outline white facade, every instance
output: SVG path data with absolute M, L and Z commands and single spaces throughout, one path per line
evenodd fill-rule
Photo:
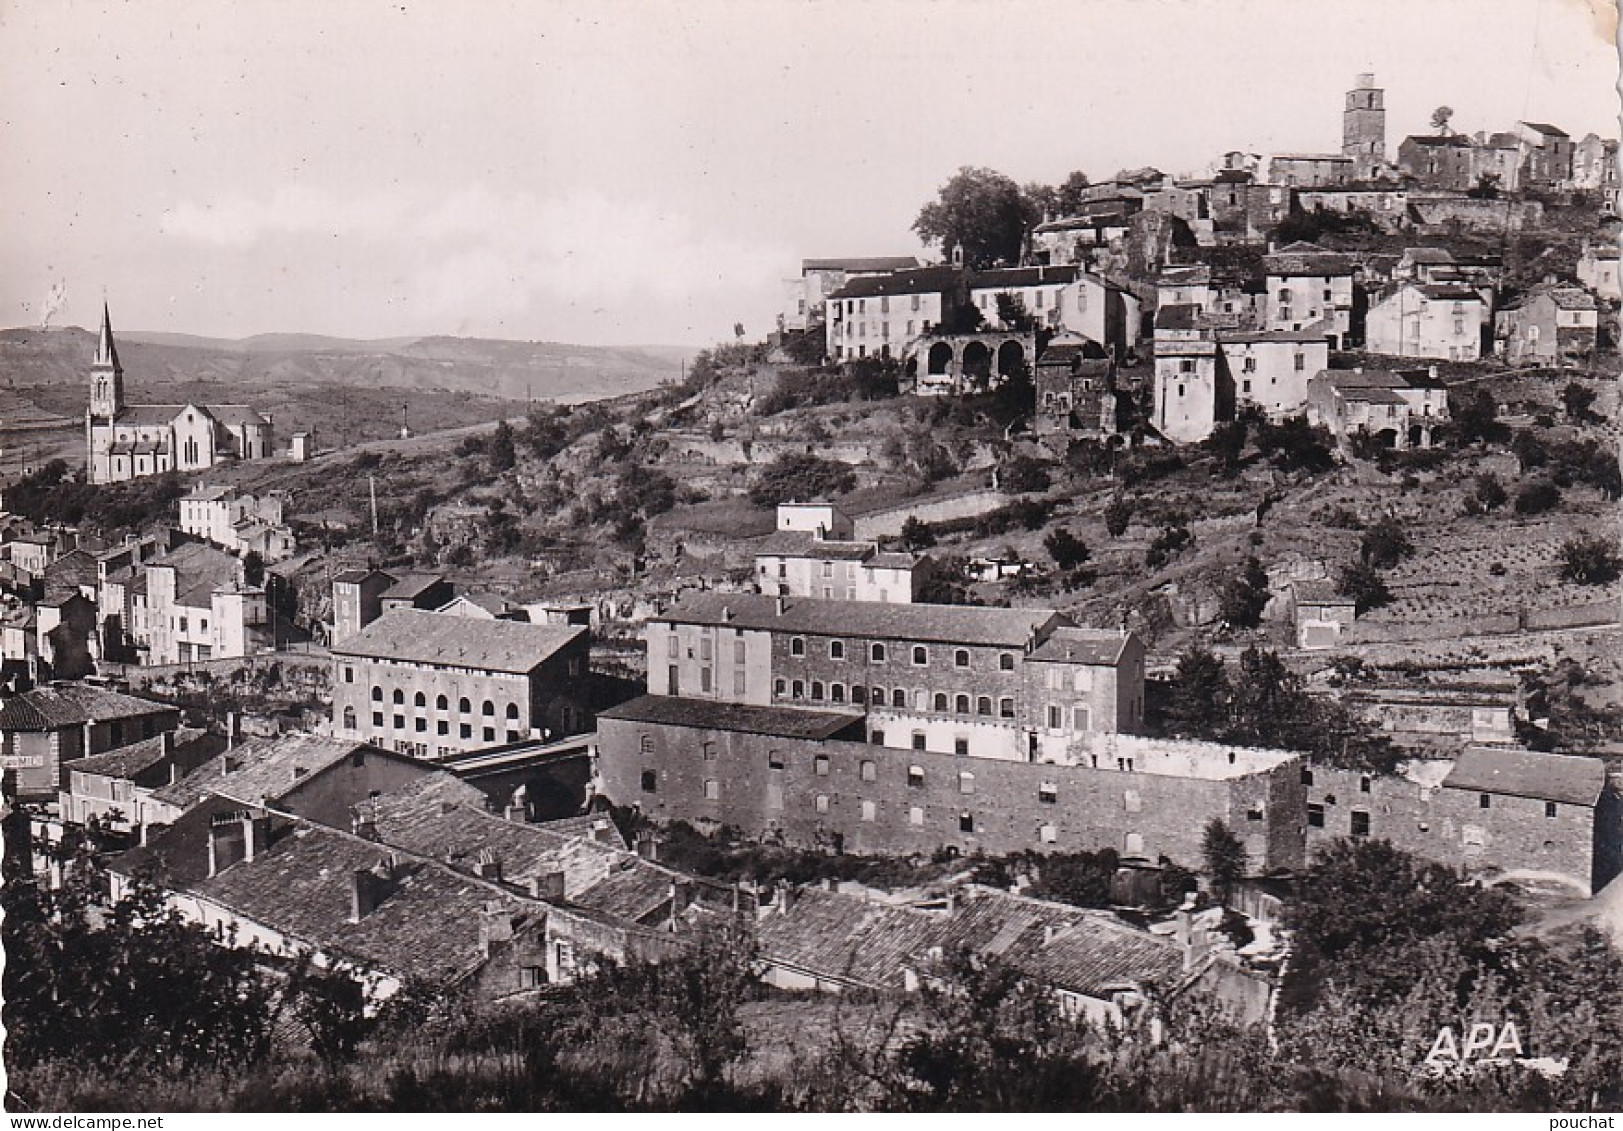
M 1156 347 L 1154 422 L 1157 430 L 1176 443 L 1196 443 L 1211 435 L 1220 407 L 1216 346 L 1211 341 L 1158 343 Z
M 854 531 L 854 521 L 837 506 L 831 503 L 780 503 L 777 508 L 777 529 L 781 531 L 802 532 L 816 536 L 840 540 L 850 539 Z
M 1437 288 L 1410 284 L 1400 287 L 1370 307 L 1366 321 L 1366 348 L 1371 352 L 1393 356 L 1458 360 L 1477 360 L 1482 353 L 1482 333 L 1486 315 L 1480 295 L 1464 287 Z
M 1307 401 L 1307 383 L 1312 376 L 1328 366 L 1329 344 L 1324 338 L 1304 333 L 1281 332 L 1273 334 L 1262 333 L 1218 334 L 1218 341 L 1223 361 L 1232 380 L 1237 408 L 1254 404 L 1275 421 L 1302 413 Z

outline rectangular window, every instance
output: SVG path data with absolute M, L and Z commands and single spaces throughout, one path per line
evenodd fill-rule
M 1133 813 L 1137 813 L 1142 811 L 1142 799 L 1140 794 L 1135 790 L 1126 790 L 1123 795 L 1124 799 L 1124 808 L 1126 812 Z
M 862 800 L 860 806 L 860 819 L 864 822 L 872 822 L 876 820 L 877 812 L 877 807 L 876 802 L 869 800 Z
M 734 671 L 733 692 L 735 696 L 743 696 L 746 692 L 746 672 L 742 669 Z
M 1368 837 L 1370 833 L 1370 813 L 1355 810 L 1350 813 L 1350 835 L 1357 837 Z
M 641 774 L 640 784 L 642 792 L 647 793 L 653 793 L 657 792 L 657 772 L 653 770 L 644 770 Z
M 825 814 L 830 811 L 830 801 L 828 795 L 819 794 L 814 797 L 814 808 L 816 812 Z
M 667 653 L 669 658 L 674 659 L 679 658 L 679 638 L 673 630 L 667 637 Z
M 712 690 L 712 669 L 709 667 L 702 667 L 700 671 L 700 678 L 701 692 L 709 694 Z
M 958 756 L 968 756 L 970 751 L 968 738 L 959 736 L 954 738 L 954 753 Z
M 1479 808 L 1484 810 L 1491 809 L 1491 795 L 1484 793 L 1479 795 Z
M 737 664 L 744 664 L 747 660 L 747 651 L 746 642 L 742 640 L 735 640 L 734 655 L 734 662 Z
M 819 755 L 814 758 L 814 773 L 818 776 L 828 776 L 830 771 L 830 765 L 829 758 L 824 755 Z
M 1062 728 L 1063 724 L 1063 708 L 1057 705 L 1049 705 L 1047 709 L 1047 724 L 1049 729 L 1054 730 L 1058 730 Z
M 915 806 L 909 808 L 909 824 L 916 827 L 924 825 L 924 808 Z
M 1057 784 L 1044 782 L 1039 785 L 1038 794 L 1039 802 L 1045 804 L 1057 804 L 1058 796 Z
M 959 826 L 960 832 L 968 834 L 973 834 L 975 830 L 974 819 L 971 813 L 965 812 L 960 814 L 959 821 Z
M 719 781 L 714 779 L 706 779 L 704 783 L 704 795 L 707 800 L 719 800 L 721 795 Z
M 1320 828 L 1325 827 L 1325 809 L 1322 804 L 1310 803 L 1307 807 L 1307 823 L 1309 827 Z
M 1550 819 L 1557 818 L 1557 803 L 1548 800 L 1545 804 L 1545 817 Z
M 872 782 L 876 780 L 876 763 L 870 760 L 864 760 L 860 763 L 859 774 L 861 780 L 868 782 Z

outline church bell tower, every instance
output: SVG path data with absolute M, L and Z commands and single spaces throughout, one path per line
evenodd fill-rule
M 89 412 L 92 417 L 112 420 L 122 413 L 125 406 L 122 368 L 116 350 L 107 305 L 105 301 L 96 353 L 91 366 L 91 392 Z

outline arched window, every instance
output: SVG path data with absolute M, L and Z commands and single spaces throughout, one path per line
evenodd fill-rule
M 458 710 L 460 714 L 466 714 L 471 713 L 472 708 L 470 700 L 465 697 L 459 699 Z
M 983 696 L 977 698 L 976 707 L 976 714 L 983 716 L 990 716 L 992 712 L 991 698 Z
M 954 661 L 955 667 L 962 668 L 966 668 L 970 667 L 970 654 L 968 650 L 964 649 L 956 649 L 954 655 Z
M 426 696 L 423 692 L 419 691 L 414 695 L 414 707 L 421 709 L 426 708 L 427 703 Z
M 510 721 L 517 721 L 520 717 L 520 711 L 517 703 L 509 703 L 506 709 L 506 719 Z
M 940 712 L 944 712 L 948 710 L 948 697 L 946 693 L 935 693 L 933 701 L 933 710 Z
M 884 644 L 876 642 L 871 645 L 871 660 L 876 663 L 885 662 L 886 658 L 886 648 Z
M 487 699 L 482 703 L 481 714 L 486 717 L 494 717 L 496 712 L 494 702 Z
M 346 706 L 343 711 L 343 727 L 347 730 L 355 730 L 357 726 L 356 715 L 354 708 L 350 706 Z
M 436 697 L 435 706 L 436 711 L 443 712 L 448 711 L 449 705 L 448 698 L 442 694 Z
M 792 656 L 801 657 L 805 655 L 805 641 L 801 638 L 797 637 L 791 639 L 790 646 L 790 651 Z
M 384 698 L 383 692 L 380 686 L 373 686 L 371 692 L 371 697 L 374 702 L 382 702 Z
M 960 694 L 955 697 L 954 704 L 954 712 L 961 714 L 966 714 L 970 713 L 970 697 L 964 694 Z
M 812 681 L 810 698 L 814 701 L 821 701 L 824 696 L 824 684 L 820 681 Z
M 400 689 L 395 689 L 392 694 L 392 702 L 396 705 L 404 705 L 404 692 Z

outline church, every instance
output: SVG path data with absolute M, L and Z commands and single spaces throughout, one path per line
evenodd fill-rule
M 123 481 L 169 471 L 205 470 L 228 460 L 269 458 L 273 451 L 272 419 L 245 405 L 126 405 L 122 372 L 105 302 L 96 352 L 91 369 L 91 397 L 86 417 L 87 467 L 90 482 L 98 484 Z

